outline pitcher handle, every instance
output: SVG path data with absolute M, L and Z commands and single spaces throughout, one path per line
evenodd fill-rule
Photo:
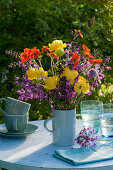
M 1 110 L 4 114 L 6 112 L 0 107 L 0 112 Z M 4 100 L 5 101 L 7 100 L 4 98 L 0 98 L 0 101 Z
M 53 119 L 54 118 L 49 118 L 45 120 L 44 123 L 44 128 L 48 131 L 52 133 L 53 133 L 53 130 L 48 129 L 47 124 L 49 121 Z

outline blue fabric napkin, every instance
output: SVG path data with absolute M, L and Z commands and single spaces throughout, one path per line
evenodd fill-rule
M 113 143 L 111 144 L 105 144 L 99 145 L 95 147 L 81 148 L 70 149 L 62 150 L 54 150 L 54 152 L 53 156 L 57 158 L 67 162 L 74 165 L 74 166 L 86 164 L 91 163 L 113 159 Z

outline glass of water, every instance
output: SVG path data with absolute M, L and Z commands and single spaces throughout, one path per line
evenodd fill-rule
M 100 123 L 101 135 L 104 137 L 113 137 L 113 104 L 109 103 L 110 104 L 103 104 L 103 112 L 100 116 L 99 114 L 100 121 Z
M 96 132 L 97 133 L 99 129 L 100 125 L 99 119 L 99 115 L 102 114 L 103 104 L 101 101 L 95 100 L 84 100 L 86 101 L 82 101 L 80 104 L 81 114 L 83 122 L 83 124 L 86 128 L 89 127 L 95 128 Z

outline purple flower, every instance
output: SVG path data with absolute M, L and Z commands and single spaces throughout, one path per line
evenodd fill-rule
M 69 51 L 67 50 L 64 51 L 66 54 L 67 59 L 69 56 Z
M 35 63 L 34 65 L 34 68 L 37 69 L 38 69 L 38 67 Z
M 69 51 L 67 50 L 63 51 L 68 54 L 69 54 Z
M 108 66 L 104 68 L 108 69 L 106 70 L 111 70 L 111 67 Z
M 91 91 L 86 95 L 92 95 Z
M 102 80 L 105 76 L 104 74 L 100 74 L 98 78 L 98 80 Z
M 96 69 L 93 68 L 89 70 L 88 74 L 89 78 L 94 78 L 98 76 L 98 73 Z
M 98 138 L 98 135 L 94 135 L 95 133 L 95 129 L 90 127 L 89 128 L 85 128 L 84 126 L 84 129 L 80 131 L 79 136 L 76 138 L 75 139 L 76 143 L 78 144 L 82 147 L 96 146 Z
M 48 96 L 43 89 L 41 84 L 37 83 L 38 84 L 33 83 L 32 81 L 27 79 L 26 76 L 23 76 L 23 79 L 20 80 L 17 76 L 16 81 L 16 83 L 21 85 L 22 88 L 20 88 L 22 89 L 17 91 L 17 92 L 19 95 L 19 99 L 23 100 L 26 99 L 24 100 L 32 99 L 30 100 L 35 99 L 44 100 L 42 99 L 48 100 Z
M 32 60 L 29 60 L 29 65 L 31 65 L 33 63 Z
M 96 87 L 96 85 L 98 89 L 98 82 L 99 81 L 95 80 L 93 86 L 94 87 Z
M 72 47 L 72 45 L 68 43 L 67 45 L 68 49 L 71 49 Z
M 106 76 L 103 74 L 99 75 L 103 78 Z

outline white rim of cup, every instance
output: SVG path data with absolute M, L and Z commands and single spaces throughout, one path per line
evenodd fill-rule
M 88 103 L 92 102 L 92 103 L 96 101 L 98 104 L 97 106 L 103 106 L 103 102 L 102 102 L 98 100 L 85 100 L 81 101 L 80 105 L 85 103 L 86 102 L 90 102 Z M 95 107 L 95 104 L 94 105 Z
M 23 116 L 28 115 L 28 113 L 26 114 L 18 115 L 14 114 L 10 115 L 11 114 L 4 113 L 4 115 L 9 116 Z
M 31 106 L 31 104 L 17 99 L 9 97 L 6 98 L 8 98 L 21 103 L 27 104 Z

